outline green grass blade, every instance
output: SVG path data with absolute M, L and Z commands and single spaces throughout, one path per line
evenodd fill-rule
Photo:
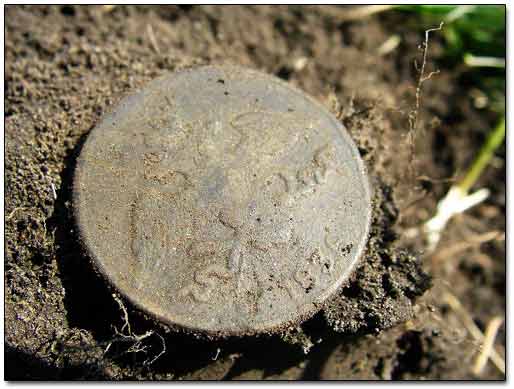
M 505 136 L 505 118 L 504 116 L 495 129 L 489 134 L 476 159 L 464 178 L 458 185 L 461 190 L 467 193 L 475 183 L 483 170 L 487 165 L 494 155 L 495 150 L 502 144 Z

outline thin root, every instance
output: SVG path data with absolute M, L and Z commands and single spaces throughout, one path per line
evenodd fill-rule
M 17 211 L 25 209 L 25 207 L 18 207 L 14 208 L 12 212 L 5 218 L 5 221 L 7 221 L 11 219 L 12 219 L 12 218 Z
M 120 331 L 121 332 L 123 332 L 126 328 L 129 330 L 127 331 L 129 336 L 132 336 L 132 332 L 128 318 L 128 312 L 120 298 L 115 294 L 111 295 L 118 304 L 123 314 L 124 323 Z
M 159 354 L 157 354 L 154 358 L 149 361 L 148 360 L 144 362 L 144 365 L 147 366 L 152 364 L 159 358 L 164 354 L 166 353 L 166 344 L 164 339 L 160 334 L 156 333 L 155 334 L 160 338 L 162 345 L 162 349 Z
M 161 351 L 154 357 L 150 360 L 145 360 L 142 364 L 146 366 L 152 364 L 166 352 L 166 344 L 164 338 L 158 333 L 151 330 L 139 335 L 132 332 L 128 316 L 128 312 L 125 306 L 119 296 L 113 293 L 113 298 L 118 304 L 123 314 L 123 319 L 124 323 L 120 330 L 114 327 L 115 336 L 107 345 L 104 351 L 104 355 L 108 352 L 112 345 L 117 342 L 122 343 L 132 343 L 128 349 L 123 353 L 138 353 L 140 352 L 147 353 L 148 346 L 142 344 L 143 340 L 153 335 L 155 335 L 160 338 L 162 345 Z

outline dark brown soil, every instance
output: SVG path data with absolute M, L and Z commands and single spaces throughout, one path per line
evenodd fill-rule
M 482 331 L 492 317 L 505 313 L 505 148 L 478 182 L 494 192 L 486 202 L 451 222 L 436 253 L 423 257 L 423 241 L 407 238 L 406 230 L 427 220 L 450 185 L 448 180 L 467 168 L 495 117 L 474 107 L 465 70 L 438 63 L 442 50 L 438 35 L 433 36 L 427 71 L 439 68 L 442 72 L 425 83 L 413 154 L 409 136 L 408 113 L 413 109 L 417 73 L 412 63 L 421 56 L 417 47 L 429 27 L 394 13 L 357 21 L 343 21 L 341 11 L 333 7 L 235 6 L 98 7 L 94 6 L 6 6 L 5 208 L 6 216 L 5 297 L 6 379 L 474 379 L 469 370 L 480 348 L 445 299 L 449 292 L 457 297 Z M 70 187 L 75 159 L 88 132 L 105 112 L 125 95 L 159 75 L 188 65 L 229 62 L 256 68 L 287 80 L 328 105 L 341 119 L 358 144 L 372 177 L 375 194 L 373 226 L 367 253 L 351 280 L 317 316 L 284 334 L 243 339 L 207 340 L 169 331 L 127 305 L 132 338 L 115 334 L 124 325 L 123 313 L 112 293 L 77 246 L 70 209 Z M 393 51 L 381 56 L 377 49 L 393 34 L 399 34 L 402 43 Z M 489 362 L 481 378 L 500 379 L 504 376 Z M 505 334 L 503 326 L 496 342 L 497 350 L 504 356 Z M 501 233 L 484 243 L 472 243 L 491 230 Z M 139 342 L 134 336 L 154 331 Z

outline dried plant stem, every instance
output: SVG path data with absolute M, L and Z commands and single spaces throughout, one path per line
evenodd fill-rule
M 422 46 L 423 50 L 422 61 L 415 93 L 415 108 L 409 114 L 409 141 L 411 145 L 411 162 L 414 157 L 415 130 L 417 130 L 418 122 L 419 111 L 421 103 L 422 86 L 424 82 L 430 79 L 435 74 L 439 73 L 439 70 L 431 72 L 427 75 L 425 75 L 425 69 L 427 60 L 429 45 L 429 34 L 432 32 L 441 30 L 443 26 L 443 22 L 442 21 L 438 27 L 429 29 L 425 31 L 425 39 Z
M 371 16 L 375 14 L 379 13 L 393 9 L 396 5 L 387 5 L 382 4 L 378 5 L 374 5 L 356 6 L 351 7 L 343 6 L 333 6 L 328 9 L 324 6 L 318 6 L 318 10 L 323 13 L 330 17 L 336 17 L 340 21 L 350 21 L 361 20 Z
M 462 242 L 459 242 L 449 247 L 439 250 L 433 254 L 432 259 L 433 262 L 437 262 L 445 259 L 454 257 L 457 254 L 468 249 L 476 247 L 480 245 L 497 239 L 501 239 L 503 233 L 500 231 L 491 231 Z
M 396 34 L 395 34 L 391 36 L 377 49 L 377 53 L 382 56 L 384 56 L 390 53 L 395 50 L 398 46 L 400 44 L 401 40 L 400 36 Z
M 473 374 L 477 376 L 481 375 L 485 367 L 493 349 L 497 333 L 503 322 L 503 318 L 497 316 L 490 320 L 490 321 L 486 328 L 482 349 L 476 360 L 472 370 Z
M 148 24 L 147 27 L 147 31 L 149 38 L 151 46 L 156 53 L 159 54 L 160 52 L 159 46 L 158 46 L 156 38 L 151 24 Z
M 474 339 L 480 343 L 484 344 L 486 338 L 479 328 L 478 328 L 469 314 L 465 309 L 460 302 L 454 295 L 449 292 L 446 292 L 443 297 L 445 302 L 453 309 L 467 330 Z M 489 353 L 489 357 L 495 366 L 505 375 L 505 360 L 492 346 Z
M 394 5 L 387 5 L 381 4 L 379 5 L 372 5 L 356 7 L 346 11 L 343 15 L 344 20 L 357 20 L 366 18 L 372 15 L 386 11 L 394 8 Z

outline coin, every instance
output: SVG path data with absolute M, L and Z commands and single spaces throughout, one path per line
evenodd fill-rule
M 365 169 L 355 145 L 341 123 L 318 102 L 276 78 L 256 71 L 235 66 L 224 65 L 198 67 L 180 71 L 155 80 L 142 90 L 126 98 L 91 131 L 77 161 L 74 180 L 73 206 L 80 239 L 97 268 L 116 289 L 136 306 L 169 326 L 217 336 L 243 335 L 277 331 L 297 323 L 315 313 L 349 276 L 365 247 L 371 216 L 370 190 Z

